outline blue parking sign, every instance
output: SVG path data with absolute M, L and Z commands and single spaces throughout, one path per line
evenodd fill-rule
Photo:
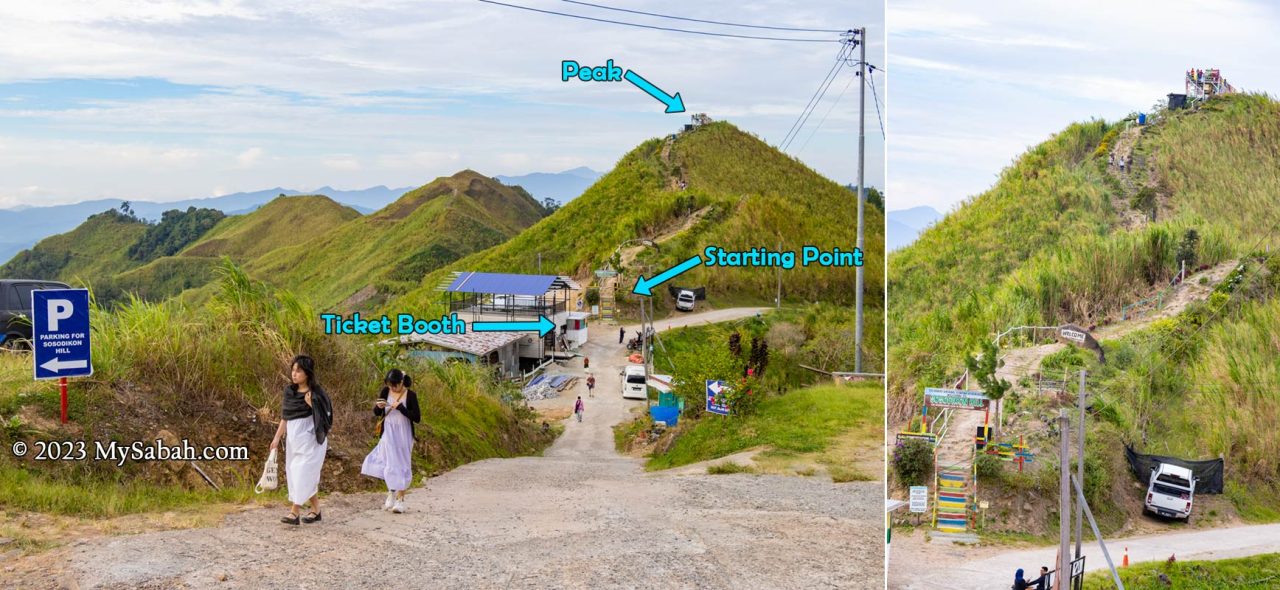
M 706 380 L 706 412 L 728 416 L 730 412 L 725 394 L 727 390 L 723 381 L 717 380 Z
M 87 376 L 93 373 L 90 349 L 89 290 L 81 289 L 32 290 L 32 316 L 34 363 L 35 379 L 54 379 L 68 377 Z

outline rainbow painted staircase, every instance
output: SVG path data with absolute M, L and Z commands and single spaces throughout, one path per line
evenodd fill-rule
M 969 509 L 972 504 L 971 467 L 967 465 L 959 464 L 938 470 L 935 489 L 935 530 L 946 533 L 971 533 Z

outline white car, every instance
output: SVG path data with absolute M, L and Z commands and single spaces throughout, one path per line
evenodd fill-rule
M 646 369 L 644 365 L 636 365 L 632 364 L 625 367 L 623 371 L 622 388 L 622 397 L 630 399 L 647 399 L 647 380 Z
M 1146 510 L 1165 517 L 1188 519 L 1192 509 L 1194 492 L 1196 481 L 1190 469 L 1161 462 L 1151 473 L 1148 491 L 1144 505 Z
M 696 297 L 692 290 L 680 290 L 676 297 L 676 309 L 683 311 L 691 311 L 694 309 L 696 301 Z

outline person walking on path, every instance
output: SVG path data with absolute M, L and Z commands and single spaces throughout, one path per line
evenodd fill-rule
M 420 408 L 416 392 L 411 389 L 412 378 L 399 369 L 392 369 L 387 374 L 372 413 L 382 419 L 378 422 L 379 442 L 364 460 L 361 470 L 362 474 L 384 480 L 389 492 L 382 508 L 398 514 L 405 512 L 404 497 L 412 479 L 411 461 L 414 442 L 414 424 L 420 421 Z
M 291 504 L 289 515 L 281 518 L 281 522 L 292 525 L 321 521 L 321 512 L 318 500 L 318 485 L 327 449 L 327 435 L 332 427 L 332 404 L 325 391 L 316 381 L 314 359 L 305 355 L 298 355 L 291 363 L 291 384 L 283 390 L 282 417 L 270 448 L 276 450 L 282 436 L 286 436 L 285 468 L 288 497 Z M 305 516 L 299 516 L 303 504 L 309 504 L 311 509 Z
M 589 393 L 589 397 L 594 397 L 594 388 L 596 381 L 594 375 L 589 375 L 586 381 Z
M 621 327 L 619 329 L 619 344 L 622 344 L 624 340 L 625 336 L 626 333 L 625 328 Z
M 584 411 L 584 404 L 580 396 L 578 396 L 574 408 L 574 412 L 577 418 L 577 422 L 582 422 L 583 415 Z

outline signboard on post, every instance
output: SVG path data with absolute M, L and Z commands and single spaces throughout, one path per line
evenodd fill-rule
M 93 375 L 91 358 L 89 310 L 89 292 L 85 289 L 32 290 L 32 342 L 34 379 L 59 379 L 61 420 L 64 424 L 68 422 L 67 377 Z
M 990 400 L 980 391 L 939 388 L 926 388 L 925 393 L 927 404 L 932 407 L 966 409 L 979 409 L 987 407 Z
M 1086 342 L 1086 333 L 1084 332 L 1065 327 L 1060 329 L 1060 337 L 1082 344 Z
M 93 371 L 90 354 L 89 295 L 86 289 L 33 290 L 33 331 L 32 346 L 34 354 L 34 377 L 38 380 L 92 375 Z
M 912 513 L 923 513 L 927 512 L 928 498 L 928 486 L 910 486 L 909 491 L 909 502 L 910 506 L 909 511 Z
M 706 412 L 727 416 L 730 415 L 730 411 L 725 394 L 728 390 L 723 381 L 717 380 L 706 380 Z

